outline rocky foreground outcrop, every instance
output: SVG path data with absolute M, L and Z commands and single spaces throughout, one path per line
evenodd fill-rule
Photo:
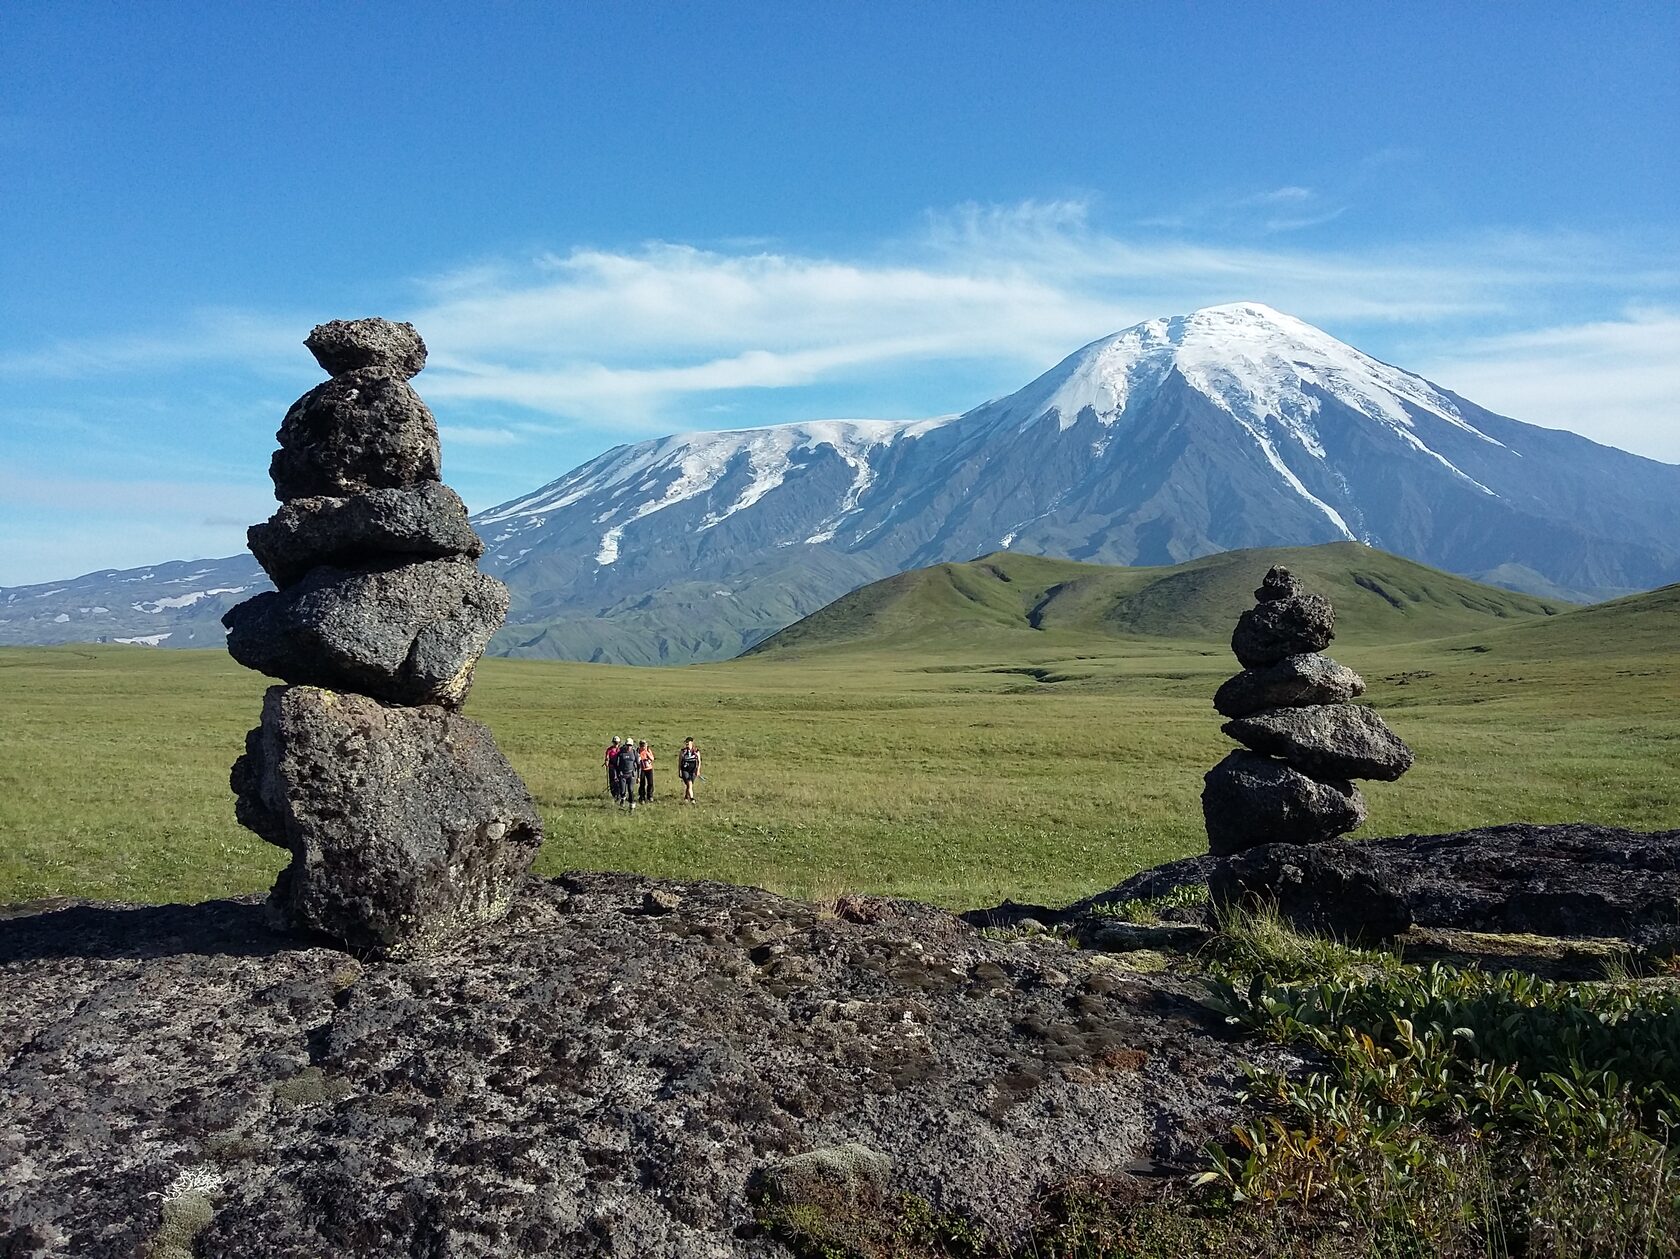
M 164 907 L 70 906 L 0 920 L 0 1255 L 116 1259 L 139 1255 L 261 1259 L 372 1256 L 766 1256 L 786 1253 L 754 1229 L 754 1191 L 782 1192 L 830 1169 L 881 1191 L 911 1193 L 1004 1238 L 1019 1234 L 1038 1195 L 1083 1174 L 1192 1165 L 1201 1142 L 1225 1133 L 1236 1116 L 1241 1062 L 1275 1052 L 1231 1041 L 1190 980 L 1141 973 L 1051 936 L 993 938 L 942 912 L 906 903 L 851 897 L 828 909 L 718 884 L 657 884 L 622 874 L 525 881 L 504 918 L 419 959 L 367 961 L 275 933 L 253 900 Z
M 1101 930 L 1106 905 L 1169 896 L 1182 887 L 1207 883 L 1216 902 L 1274 907 L 1285 920 L 1303 930 L 1358 942 L 1392 940 L 1415 928 L 1557 937 L 1615 939 L 1663 955 L 1680 951 L 1680 830 L 1640 832 L 1588 824 L 1540 825 L 1518 823 L 1440 835 L 1404 835 L 1356 843 L 1260 845 L 1229 857 L 1192 857 L 1143 872 L 1107 892 L 1060 911 L 1032 911 L 1062 924 L 1085 919 Z M 1008 922 L 1011 912 L 993 910 L 991 920 Z M 1200 908 L 1179 917 L 1201 919 Z

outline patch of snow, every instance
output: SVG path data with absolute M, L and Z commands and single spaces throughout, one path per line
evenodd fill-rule
M 528 519 L 539 513 L 550 513 L 586 500 L 619 499 L 633 490 L 651 496 L 660 484 L 664 489 L 635 505 L 615 504 L 625 525 L 711 492 L 744 456 L 751 477 L 747 486 L 725 507 L 709 512 L 699 527 L 709 528 L 750 507 L 777 487 L 802 461 L 798 455 L 828 446 L 854 467 L 854 490 L 860 495 L 874 474 L 866 471 L 869 451 L 920 436 L 954 420 L 954 415 L 919 421 L 822 420 L 743 430 L 690 432 L 614 449 L 533 494 L 490 509 L 472 518 L 478 527 L 504 523 L 511 529 L 529 528 Z M 855 501 L 843 508 L 848 515 L 856 506 Z
M 161 642 L 172 636 L 171 631 L 152 635 L 118 638 L 112 640 L 117 643 L 129 645 L 142 645 L 154 647 L 159 646 Z
M 626 526 L 621 524 L 610 529 L 603 535 L 601 544 L 596 557 L 596 563 L 601 566 L 609 565 L 615 562 L 619 554 L 619 544 Z
M 248 587 L 243 586 L 231 588 L 216 588 L 194 592 L 185 595 L 166 597 L 154 601 L 131 604 L 134 610 L 154 615 L 166 609 L 176 609 L 189 606 L 207 597 L 223 594 L 234 594 L 243 593 Z
M 61 613 L 53 618 L 54 623 L 68 623 L 71 617 L 66 613 Z
M 1317 508 L 1338 528 L 1347 540 L 1358 540 L 1343 518 L 1334 508 L 1312 494 L 1281 458 L 1271 440 L 1262 431 L 1238 416 L 1234 416 L 1237 423 L 1253 437 L 1268 461 L 1297 494 Z
M 1003 535 L 1000 541 L 1000 548 L 1007 549 L 1011 546 L 1017 535 L 1017 531 L 1011 531 Z
M 41 592 L 30 597 L 37 598 L 43 598 L 62 593 L 69 587 L 61 587 Z

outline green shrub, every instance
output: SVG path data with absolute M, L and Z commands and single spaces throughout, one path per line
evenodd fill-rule
M 1384 1254 L 1671 1255 L 1680 1245 L 1680 1163 L 1672 1142 L 1680 1114 L 1680 991 L 1627 984 L 1557 984 L 1516 972 L 1492 974 L 1438 964 L 1420 967 L 1296 934 L 1264 914 L 1227 918 L 1213 952 L 1212 1003 L 1235 1024 L 1272 1040 L 1307 1047 L 1323 1066 L 1303 1074 L 1255 1071 L 1246 1097 L 1262 1107 L 1261 1117 L 1236 1129 L 1229 1145 L 1211 1152 L 1214 1167 L 1203 1179 L 1260 1208 L 1327 1212 L 1368 1225 Z

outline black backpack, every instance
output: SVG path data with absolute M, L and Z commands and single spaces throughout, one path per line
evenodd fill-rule
M 684 748 L 678 753 L 678 765 L 680 773 L 693 773 L 697 770 L 699 755 L 697 751 Z
M 625 777 L 634 776 L 640 772 L 640 766 L 638 754 L 633 744 L 626 743 L 621 745 L 616 764 L 616 769 L 619 775 Z

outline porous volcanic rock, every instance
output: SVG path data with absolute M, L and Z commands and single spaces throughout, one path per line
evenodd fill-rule
M 333 377 L 367 368 L 391 370 L 405 379 L 414 377 L 423 369 L 427 356 L 425 344 L 412 323 L 397 323 L 376 317 L 351 320 L 335 320 L 316 326 L 305 340 L 305 344 L 323 369 Z
M 1333 848 L 1333 852 L 1357 851 L 1366 871 L 1386 892 L 1406 904 L 1410 917 L 1419 925 L 1475 931 L 1565 936 L 1622 937 L 1640 945 L 1666 940 L 1680 924 L 1680 830 L 1648 833 L 1584 824 L 1547 825 L 1515 824 L 1442 835 L 1406 835 Z M 1245 882 L 1263 878 L 1265 866 L 1285 861 L 1297 868 L 1299 886 L 1325 885 L 1338 876 L 1327 863 L 1338 859 L 1321 845 L 1286 853 L 1280 844 L 1276 855 L 1260 854 L 1235 860 Z M 1316 917 L 1327 929 L 1349 935 L 1362 918 L 1358 905 L 1324 898 L 1324 908 Z
M 357 691 L 391 703 L 460 705 L 471 686 L 473 668 L 506 613 L 509 598 L 506 586 L 466 562 L 439 559 L 353 571 L 321 566 L 287 590 L 259 594 L 224 613 L 228 652 L 241 664 L 290 683 Z
M 344 497 L 304 497 L 286 501 L 266 523 L 251 526 L 247 533 L 250 550 L 278 587 L 283 589 L 303 578 L 312 568 L 325 564 L 343 568 L 367 561 L 382 562 L 401 555 L 411 558 L 480 557 L 484 545 L 469 523 L 467 511 L 458 494 L 440 482 L 427 481 L 410 488 L 377 489 Z
M 1402 933 L 1414 922 L 1404 891 L 1386 877 L 1381 860 L 1367 845 L 1272 843 L 1246 849 L 1228 857 L 1210 874 L 1209 891 L 1214 904 L 1272 908 L 1296 929 L 1370 944 Z
M 1358 779 L 1396 780 L 1412 766 L 1413 754 L 1407 745 L 1393 734 L 1380 715 L 1369 706 L 1341 703 L 1270 709 L 1229 721 L 1222 728 L 1225 734 L 1258 752 L 1277 757 L 1311 776 L 1328 779 Z
M 1271 567 L 1254 593 L 1256 601 L 1262 603 L 1273 602 L 1306 594 L 1306 588 L 1296 576 L 1285 566 L 1276 565 Z
M 1290 656 L 1269 667 L 1244 670 L 1226 681 L 1216 691 L 1213 702 L 1217 711 L 1226 717 L 1242 717 L 1269 708 L 1344 703 L 1364 693 L 1365 683 L 1358 673 L 1320 654 L 1307 653 Z
M 1303 593 L 1289 595 L 1260 603 L 1241 614 L 1231 640 L 1232 650 L 1245 669 L 1256 669 L 1274 665 L 1291 656 L 1322 651 L 1334 637 L 1334 610 L 1329 600 L 1320 595 Z
M 1284 1049 L 1232 1040 L 1192 979 L 1138 974 L 1050 937 L 990 939 L 947 915 L 864 925 L 760 891 L 703 883 L 661 885 L 628 875 L 591 874 L 523 883 L 505 919 L 422 958 L 362 961 L 276 933 L 252 901 L 157 907 L 77 905 L 0 920 L 0 1251 L 16 1258 L 126 1259 L 147 1253 L 166 1215 L 195 1204 L 200 1259 L 389 1259 L 390 1255 L 769 1259 L 787 1252 L 752 1229 L 756 1174 L 798 1153 L 862 1144 L 889 1194 L 910 1193 L 1001 1238 L 1018 1236 L 1034 1200 L 1055 1186 L 1145 1163 L 1183 1168 L 1242 1116 L 1243 1059 L 1277 1070 L 1300 1066 Z M 638 912 L 646 891 L 663 885 L 680 894 L 680 909 L 659 917 Z
M 271 458 L 270 472 L 279 501 L 316 496 L 338 497 L 371 489 L 404 487 L 439 479 L 440 455 L 437 424 L 430 410 L 402 375 L 385 368 L 365 368 L 336 376 L 306 393 L 287 411 L 278 433 L 280 447 Z
M 1234 750 L 1204 776 L 1202 800 L 1210 853 L 1221 857 L 1255 845 L 1280 842 L 1313 843 L 1333 838 L 1362 824 L 1367 814 L 1363 795 L 1347 781 L 1319 781 L 1280 762 L 1252 751 Z
M 1281 908 L 1299 926 L 1353 939 L 1395 930 L 1402 918 L 1421 931 L 1469 933 L 1491 940 L 1622 940 L 1656 960 L 1680 954 L 1680 830 L 1644 832 L 1587 824 L 1540 825 L 1519 823 L 1445 834 L 1387 837 L 1345 844 L 1273 844 L 1222 857 L 1202 854 L 1139 872 L 1115 887 L 1059 910 L 1040 907 L 1037 912 L 1077 938 L 1096 940 L 1112 925 L 1114 905 L 1168 895 L 1204 883 L 1216 896 L 1278 900 L 1272 893 L 1287 885 Z M 1164 921 L 1200 921 L 1207 906 L 1196 904 L 1162 910 Z M 997 911 L 976 910 L 964 916 L 980 926 L 995 920 Z
M 270 896 L 279 920 L 293 929 L 323 933 L 354 950 L 380 950 L 434 943 L 463 929 L 501 916 L 516 879 L 527 871 L 543 838 L 542 822 L 528 792 L 485 726 L 438 706 L 391 708 L 363 696 L 298 686 L 268 689 L 260 726 L 247 735 L 247 750 L 231 771 L 239 822 L 293 855 Z

